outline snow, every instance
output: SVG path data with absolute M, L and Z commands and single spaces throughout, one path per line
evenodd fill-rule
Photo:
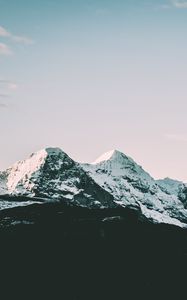
M 137 189 L 135 189 L 131 183 L 137 184 L 144 186 L 149 186 L 149 188 L 154 190 L 155 186 L 155 183 L 152 177 L 147 173 L 130 158 L 120 152 L 116 150 L 112 152 L 108 152 L 102 156 L 107 160 L 98 159 L 96 164 L 85 164 L 81 166 L 85 169 L 98 185 L 105 189 L 112 194 L 115 198 L 115 200 L 123 200 L 123 202 L 127 204 L 136 203 L 136 199 L 142 198 L 142 193 Z
M 1 174 L 0 172 L 0 195 L 6 194 L 8 193 L 7 188 L 7 184 L 6 186 L 7 181 L 6 176 L 7 178 L 7 174 L 6 172 L 2 172 Z
M 73 194 L 67 194 L 64 196 L 66 199 L 73 200 L 74 196 Z
M 125 207 L 130 204 L 135 206 L 140 202 L 143 208 L 142 210 L 143 214 L 156 222 L 162 222 L 182 226 L 180 220 L 176 220 L 179 216 L 180 212 L 187 218 L 187 211 L 179 199 L 176 194 L 168 193 L 161 189 L 155 180 L 129 157 L 120 152 L 115 150 L 116 151 L 110 151 L 101 156 L 94 164 L 83 164 L 82 166 L 94 180 L 99 185 L 108 192 L 113 195 L 116 203 Z
M 103 222 L 110 221 L 120 221 L 124 219 L 120 216 L 113 216 L 111 217 L 107 217 L 103 219 Z
M 7 193 L 7 189 L 5 185 L 3 183 L 2 185 L 0 181 L 0 195 L 3 195 Z
M 167 213 L 168 212 L 161 213 L 157 211 L 150 209 L 149 209 L 145 206 L 140 203 L 141 210 L 143 214 L 144 215 L 149 219 L 150 219 L 155 223 L 161 223 L 170 224 L 178 226 L 182 228 L 187 228 L 187 224 L 182 223 L 182 222 L 175 218 L 170 217 Z
M 162 188 L 168 193 L 176 195 L 178 195 L 180 187 L 185 185 L 184 184 L 184 183 L 180 181 L 171 179 L 167 177 L 167 178 L 162 179 L 158 180 L 157 181 L 158 185 Z
M 184 183 L 167 178 L 163 180 L 155 180 L 140 166 L 131 158 L 117 150 L 112 150 L 107 152 L 102 155 L 91 164 L 80 164 L 75 162 L 59 148 L 47 148 L 34 153 L 27 159 L 16 163 L 10 168 L 4 172 L 0 173 L 0 194 L 11 194 L 28 195 L 35 198 L 35 189 L 41 188 L 43 196 L 49 199 L 58 200 L 59 195 L 72 201 L 76 195 L 82 192 L 86 198 L 90 200 L 90 205 L 94 204 L 100 205 L 101 203 L 83 190 L 80 184 L 81 172 L 88 176 L 88 180 L 92 179 L 95 183 L 113 196 L 115 203 L 124 207 L 128 205 L 136 207 L 140 205 L 143 214 L 148 218 L 155 222 L 173 224 L 182 227 L 186 226 L 180 219 L 187 219 L 187 211 L 178 197 L 179 188 Z M 14 202 L 6 201 L 1 200 L 0 203 L 0 210 L 7 208 L 32 204 L 37 201 Z M 46 178 L 46 167 L 43 172 L 43 166 L 47 160 L 47 164 L 48 172 Z M 50 172 L 55 173 L 54 177 L 48 176 Z
M 28 178 L 34 173 L 40 170 L 41 165 L 43 165 L 48 154 L 48 153 L 45 148 L 42 150 L 32 154 L 28 159 L 15 163 L 12 168 L 9 169 L 9 174 L 7 182 L 7 186 L 9 191 L 12 192 L 16 189 L 16 187 L 20 181 L 27 181 Z M 27 188 L 29 188 L 29 181 L 26 187 Z
M 37 201 L 30 201 L 32 200 L 26 201 L 21 201 L 23 202 L 17 201 L 11 201 L 1 200 L 0 198 L 0 210 L 2 210 L 10 208 L 18 207 L 23 206 L 27 206 L 33 204 L 41 204 L 41 202 Z
M 7 185 L 8 192 L 11 194 L 24 195 L 35 196 L 34 191 L 35 187 L 44 175 L 43 168 L 47 160 L 49 160 L 47 164 L 50 171 L 54 171 L 58 172 L 62 167 L 64 162 L 64 158 L 68 156 L 59 148 L 46 148 L 32 154 L 28 159 L 18 162 L 6 171 L 8 172 Z M 50 183 L 57 188 L 63 183 L 57 181 L 59 180 L 55 178 L 56 179 L 51 179 Z M 66 164 L 68 159 L 71 160 L 69 157 L 66 161 Z M 45 186 L 42 187 L 45 189 Z M 46 180 L 46 184 L 48 183 Z
M 78 194 L 80 191 L 80 189 L 79 189 L 75 186 L 71 183 L 73 182 L 67 181 L 63 181 L 61 184 L 61 190 L 66 192 L 67 191 L 71 193 L 72 194 Z
M 31 221 L 21 220 L 23 221 L 15 221 L 11 222 L 11 225 L 15 226 L 18 225 L 32 225 L 35 223 Z
M 97 164 L 104 161 L 111 159 L 113 155 L 114 155 L 117 150 L 111 150 L 107 152 L 102 155 L 93 162 L 90 164 Z
M 46 152 L 50 155 L 58 155 L 63 153 L 63 151 L 59 148 L 58 147 L 54 148 L 50 147 L 52 148 L 49 147 L 49 148 L 42 149 L 41 152 L 45 151 Z

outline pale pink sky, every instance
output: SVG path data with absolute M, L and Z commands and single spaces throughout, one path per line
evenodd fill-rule
M 76 160 L 91 162 L 104 152 L 113 149 L 118 149 L 130 156 L 141 165 L 155 178 L 170 177 L 187 181 L 187 87 L 186 83 L 187 73 L 187 1 L 155 0 L 114 1 L 104 0 L 76 0 L 68 1 L 54 0 L 20 1 L 1 1 L 0 20 L 0 169 L 4 169 L 17 160 L 25 158 L 32 152 L 47 146 L 55 146 L 60 147 Z

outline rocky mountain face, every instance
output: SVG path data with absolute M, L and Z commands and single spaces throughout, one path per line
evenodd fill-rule
M 187 204 L 187 185 L 180 181 L 171 179 L 169 178 L 164 178 L 166 179 L 157 180 L 157 183 L 161 189 L 165 192 L 169 194 L 173 194 L 177 196 L 182 203 L 183 203 L 185 208 L 186 208 Z
M 171 194 L 171 193 L 177 196 L 178 196 L 178 195 L 185 185 L 183 182 L 176 180 L 168 178 L 163 178 L 165 179 L 160 179 L 156 181 L 160 188 L 165 192 L 169 194 Z
M 3 174 L 3 184 L 4 188 L 1 190 L 1 194 L 6 192 L 8 194 L 14 196 L 25 196 L 33 198 L 52 199 L 57 201 L 62 199 L 82 206 L 91 207 L 102 207 L 103 205 L 109 207 L 114 206 L 113 197 L 106 191 L 96 184 L 92 178 L 88 176 L 86 172 L 81 168 L 79 164 L 75 162 L 66 154 L 61 149 L 55 148 L 47 148 L 31 155 L 28 159 L 18 162 L 6 171 Z
M 180 194 L 184 194 L 185 185 L 184 185 L 176 191 L 171 183 L 170 187 L 164 188 L 162 184 L 155 180 L 129 157 L 118 151 L 114 150 L 107 153 L 98 159 L 92 164 L 86 164 L 82 166 L 97 183 L 114 196 L 116 202 L 124 206 L 131 204 L 138 204 L 141 208 L 141 210 L 146 217 L 156 222 L 172 223 L 179 224 L 176 219 L 185 222 L 187 216 L 187 212 L 184 208 L 184 202 L 181 201 Z
M 116 150 L 111 151 L 105 154 L 91 164 L 82 164 L 78 163 L 73 160 L 59 148 L 47 148 L 33 154 L 27 159 L 18 162 L 5 171 L 0 173 L 0 193 L 2 200 L 0 202 L 0 209 L 23 205 L 31 204 L 37 201 L 62 201 L 84 207 L 91 208 L 104 208 L 129 207 L 141 211 L 142 216 L 155 223 L 164 223 L 177 225 L 181 227 L 186 227 L 187 219 L 187 211 L 186 207 L 187 199 L 187 186 L 183 183 L 169 179 L 161 180 L 155 180 L 128 156 Z M 29 202 L 23 200 L 19 203 L 11 198 L 13 196 L 25 197 L 23 199 L 29 199 Z M 8 195 L 6 199 L 3 196 Z

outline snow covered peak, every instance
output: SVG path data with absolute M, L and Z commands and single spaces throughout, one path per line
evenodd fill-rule
M 63 164 L 71 163 L 71 158 L 59 148 L 46 148 L 31 154 L 30 157 L 24 160 L 16 162 L 8 171 L 7 186 L 9 191 L 12 192 L 19 188 L 23 189 L 23 185 L 25 189 L 31 189 L 33 186 L 33 179 L 31 184 L 31 178 L 36 180 L 36 178 L 41 176 L 41 172 L 44 166 L 46 170 L 47 166 L 52 171 L 60 169 Z
M 74 161 L 64 152 L 58 148 L 46 148 L 32 154 L 25 160 L 19 161 L 6 171 L 0 173 L 0 196 L 5 194 L 47 198 L 54 199 L 65 199 L 81 205 L 91 207 L 95 205 L 100 205 L 103 207 L 112 207 L 116 205 L 140 207 L 143 215 L 155 221 L 176 224 L 175 218 L 181 221 L 187 220 L 187 186 L 181 182 L 172 180 L 168 178 L 161 180 L 155 180 L 139 165 L 131 158 L 117 150 L 112 150 L 104 154 L 91 164 L 81 164 Z
M 111 150 L 105 153 L 95 160 L 92 164 L 93 165 L 99 164 L 105 161 L 113 160 L 114 161 L 119 160 L 123 157 L 126 157 L 123 153 L 117 150 Z
M 153 193 L 156 187 L 154 179 L 146 172 L 131 158 L 127 156 L 121 152 L 116 150 L 113 150 L 106 153 L 99 158 L 92 164 L 83 164 L 82 166 L 97 183 L 103 188 L 112 194 L 116 200 L 121 201 L 121 200 L 127 203 L 133 203 L 136 194 L 142 197 L 144 196 L 144 192 L 151 190 Z
M 137 164 L 132 158 L 117 150 L 112 150 L 108 152 L 99 157 L 96 161 L 91 164 L 90 165 L 91 168 L 103 170 L 108 171 L 106 172 L 112 174 L 115 176 L 125 176 L 130 173 L 132 174 L 136 174 L 136 176 L 140 176 L 141 180 L 144 176 L 144 178 L 149 180 L 152 179 L 150 175 L 142 169 L 142 167 Z M 88 164 L 87 167 L 89 168 Z
M 27 159 L 20 161 L 16 162 L 10 169 L 14 172 L 16 171 L 17 173 L 19 170 L 20 175 L 24 175 L 30 173 L 32 173 L 38 170 L 44 163 L 48 156 L 68 156 L 59 148 L 45 148 L 31 154 Z
M 21 161 L 16 162 L 8 171 L 9 171 L 9 175 L 7 181 L 7 185 L 8 189 L 12 192 L 16 187 L 21 180 L 23 180 L 23 178 L 27 178 L 31 176 L 34 173 L 38 171 L 45 162 L 46 158 L 48 154 L 46 150 L 44 149 L 43 149 L 39 151 L 32 154 L 31 154 L 29 158 Z
M 34 158 L 39 157 L 45 157 L 49 155 L 49 156 L 54 155 L 64 154 L 66 155 L 60 148 L 56 148 L 48 147 L 50 148 L 45 148 L 31 154 L 30 157 L 36 157 Z
M 64 153 L 65 152 L 61 151 L 63 150 L 57 147 L 55 148 L 50 147 L 43 149 L 50 155 L 56 155 Z

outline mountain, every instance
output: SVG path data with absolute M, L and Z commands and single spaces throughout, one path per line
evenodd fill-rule
M 181 227 L 186 227 L 187 219 L 186 201 L 187 197 L 187 189 L 186 185 L 180 182 L 169 180 L 155 180 L 140 166 L 131 158 L 119 151 L 113 150 L 106 153 L 90 164 L 81 164 L 73 160 L 59 148 L 47 148 L 32 154 L 28 159 L 16 163 L 11 167 L 5 171 L 0 173 L 0 192 L 2 200 L 0 203 L 0 209 L 15 206 L 32 204 L 36 201 L 40 202 L 47 201 L 57 202 L 62 201 L 75 205 L 91 208 L 101 208 L 130 207 L 141 212 L 142 217 L 154 223 L 164 223 L 177 225 Z M 10 197 L 23 197 L 24 201 L 18 202 L 14 199 Z M 3 198 L 6 194 L 8 198 Z
M 157 183 L 163 191 L 169 194 L 173 194 L 177 196 L 180 192 L 180 190 L 186 185 L 183 182 L 166 177 L 167 178 L 157 180 Z
M 58 148 L 47 148 L 32 154 L 28 159 L 16 163 L 9 169 L 2 173 L 4 188 L 1 188 L 1 195 L 5 193 L 15 196 L 25 196 L 33 198 L 37 198 L 58 200 L 62 199 L 71 202 L 88 207 L 102 207 L 103 205 L 109 207 L 114 206 L 113 197 L 106 191 L 96 184 L 92 178 L 81 168 L 79 164 L 73 161 L 68 155 Z
M 171 179 L 169 178 L 163 178 L 165 179 L 157 180 L 157 183 L 162 190 L 167 193 L 170 194 L 176 195 L 179 199 L 184 205 L 185 209 L 187 205 L 187 185 L 184 183 L 180 181 Z
M 130 204 L 136 204 L 140 205 L 143 214 L 148 218 L 155 222 L 174 223 L 179 224 L 176 218 L 184 223 L 187 217 L 187 212 L 184 208 L 184 205 L 179 197 L 170 190 L 166 190 L 155 180 L 137 164 L 135 163 L 133 159 L 116 150 L 112 150 L 104 154 L 91 164 L 86 164 L 82 166 L 96 182 L 102 187 L 113 195 L 117 203 L 123 206 Z
M 6 194 L 7 192 L 7 172 L 0 172 L 0 195 L 2 194 Z

